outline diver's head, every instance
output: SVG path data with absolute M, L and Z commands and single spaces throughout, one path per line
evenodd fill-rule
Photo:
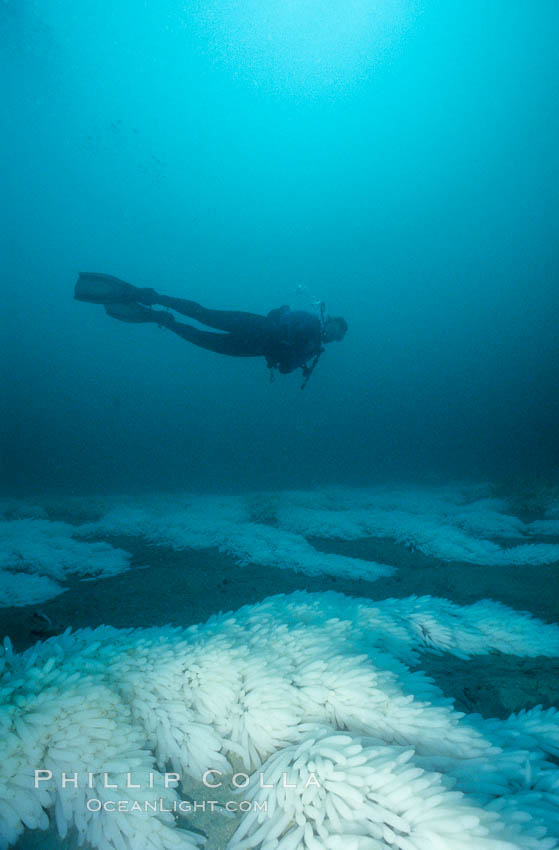
M 327 316 L 323 324 L 322 337 L 324 342 L 328 343 L 334 341 L 341 341 L 344 337 L 348 328 L 346 320 L 342 317 L 333 317 Z

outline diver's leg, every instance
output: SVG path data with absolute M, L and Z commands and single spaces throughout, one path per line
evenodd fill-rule
M 154 300 L 145 300 L 141 296 L 137 300 L 142 303 L 157 304 L 172 309 L 181 314 L 194 319 L 202 324 L 216 329 L 241 335 L 248 334 L 262 333 L 265 317 L 260 315 L 242 311 L 232 311 L 207 309 L 198 303 L 190 300 L 167 296 L 154 293 Z M 146 290 L 148 294 L 154 290 Z
M 154 316 L 154 321 L 196 346 L 224 355 L 251 357 L 264 355 L 264 349 L 262 337 L 257 334 L 243 336 L 227 333 L 215 333 L 201 330 L 183 323 L 177 322 L 172 314 L 159 311 L 150 311 Z
M 112 317 L 124 322 L 137 323 L 153 323 L 164 324 L 170 314 L 164 311 L 158 311 L 152 310 L 133 301 L 128 302 L 104 303 L 106 313 Z
M 263 336 L 257 334 L 247 334 L 243 336 L 227 333 L 216 333 L 203 331 L 183 323 L 178 322 L 172 314 L 166 311 L 154 310 L 136 303 L 126 303 L 104 304 L 107 314 L 121 321 L 136 323 L 153 323 L 170 330 L 185 340 L 205 349 L 231 356 L 262 356 L 264 352 Z

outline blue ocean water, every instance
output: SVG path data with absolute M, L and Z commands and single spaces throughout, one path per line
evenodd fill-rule
M 471 2 L 466 9 L 440 2 L 356 0 L 351 4 L 224 2 L 7 2 L 2 3 L 4 214 L 4 395 L 7 414 L 2 421 L 6 484 L 13 489 L 191 486 L 206 489 L 287 486 L 404 477 L 547 475 L 558 463 L 557 339 L 558 77 L 555 48 L 559 14 L 555 3 Z M 343 343 L 329 348 L 304 394 L 293 376 L 270 385 L 263 360 L 227 359 L 195 349 L 155 327 L 119 325 L 98 309 L 71 300 L 79 270 L 104 272 L 212 307 L 265 313 L 282 304 L 313 310 L 310 295 L 346 318 L 350 329 Z

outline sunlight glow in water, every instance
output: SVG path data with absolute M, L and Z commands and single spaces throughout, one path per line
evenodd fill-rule
M 415 0 L 224 0 L 207 0 L 198 7 L 197 18 L 212 49 L 218 56 L 220 61 L 232 66 L 239 75 L 251 77 L 256 85 L 271 85 L 287 88 L 343 86 L 367 74 L 398 42 L 416 15 L 417 7 Z

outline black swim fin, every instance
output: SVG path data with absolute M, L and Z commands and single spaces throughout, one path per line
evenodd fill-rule
M 75 288 L 74 296 L 76 300 L 99 304 L 107 304 L 132 302 L 137 299 L 140 292 L 138 288 L 113 276 L 99 273 L 80 273 Z
M 164 311 L 154 311 L 146 307 L 144 307 L 134 302 L 116 302 L 114 303 L 105 303 L 105 310 L 108 315 L 121 321 L 135 323 L 154 322 L 158 322 L 158 317 L 162 315 Z

